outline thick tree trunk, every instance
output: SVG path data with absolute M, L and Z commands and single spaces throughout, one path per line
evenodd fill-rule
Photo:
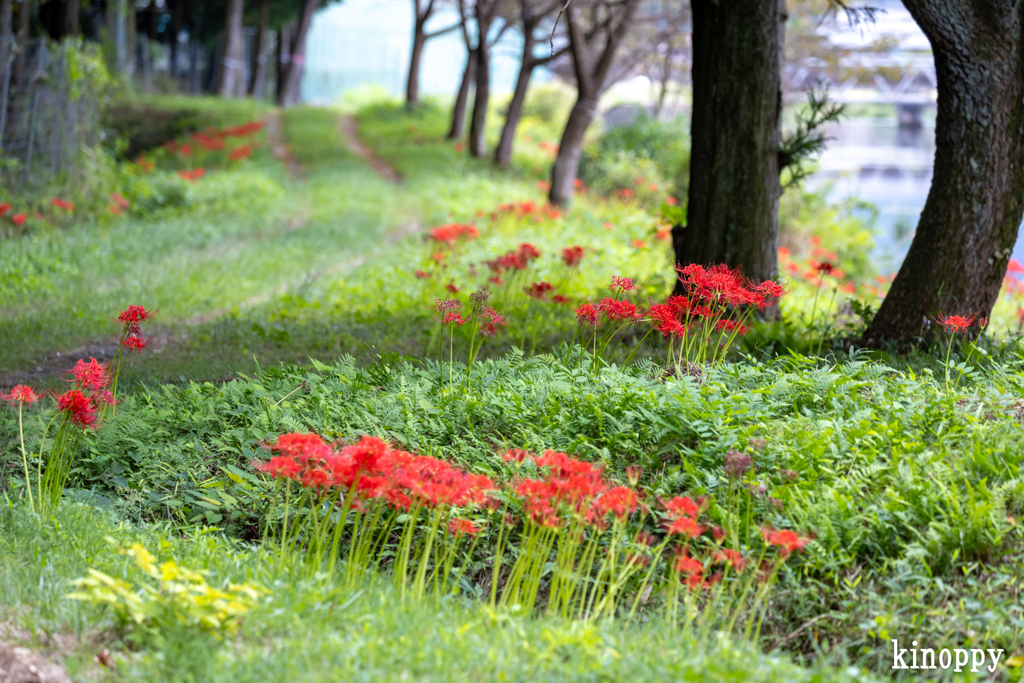
M 468 144 L 470 156 L 477 158 L 483 158 L 486 154 L 486 118 L 489 101 L 489 47 L 486 42 L 490 27 L 490 21 L 480 17 L 480 8 L 479 3 L 477 7 L 478 12 L 477 19 L 479 34 L 476 52 L 475 83 L 476 88 L 473 109 L 471 119 Z
M 80 24 L 79 20 L 80 10 L 80 0 L 65 0 L 65 8 L 63 34 L 66 37 L 73 37 L 78 35 L 80 31 Z
M 284 72 L 283 87 L 279 89 L 278 105 L 287 106 L 297 104 L 301 98 L 300 86 L 302 74 L 304 69 L 306 40 L 312 18 L 319 5 L 320 0 L 305 0 L 292 44 L 290 57 Z
M 411 107 L 419 103 L 419 74 L 422 55 L 426 40 L 425 29 L 425 19 L 420 17 L 418 11 L 414 23 L 414 33 L 406 89 L 406 104 Z
M 258 99 L 263 95 L 268 57 L 267 53 L 269 36 L 270 0 L 261 0 L 260 17 L 260 23 L 258 29 L 254 65 L 248 91 L 249 95 Z
M 228 0 L 226 11 L 226 17 L 223 54 L 217 91 L 220 97 L 234 97 L 238 91 L 240 82 L 243 77 L 244 55 L 243 28 L 242 22 L 244 5 L 244 0 Z
M 679 235 L 681 226 L 675 228 L 676 259 L 678 263 L 723 264 L 741 269 L 748 277 L 758 280 L 773 279 L 777 273 L 778 219 L 780 191 L 778 150 L 780 131 L 784 6 L 780 0 L 692 0 L 693 84 L 692 142 L 685 235 Z
M 890 289 L 864 337 L 869 345 L 887 341 L 912 342 L 921 335 L 928 319 L 940 313 L 987 317 L 997 299 L 1024 212 L 1024 65 L 1022 9 L 1018 0 L 994 0 L 983 5 L 969 0 L 903 0 L 931 43 L 936 68 L 938 95 L 933 182 L 908 253 Z
M 469 91 L 475 77 L 476 59 L 475 49 L 470 49 L 467 56 L 467 61 L 453 109 L 451 126 L 447 138 L 457 140 L 463 137 L 465 126 L 466 111 L 469 95 Z
M 573 106 L 561 138 L 557 155 L 552 170 L 549 198 L 550 203 L 557 206 L 565 206 L 570 203 L 574 192 L 574 185 L 577 177 L 581 147 L 587 130 L 595 118 L 598 103 L 596 99 L 585 98 L 581 95 Z
M 508 168 L 511 163 L 515 132 L 521 119 L 523 107 L 528 89 L 530 79 L 536 63 L 533 54 L 534 44 L 533 27 L 528 25 L 524 30 L 525 38 L 521 65 L 512 99 L 509 104 L 505 120 L 495 155 L 495 163 L 501 168 Z

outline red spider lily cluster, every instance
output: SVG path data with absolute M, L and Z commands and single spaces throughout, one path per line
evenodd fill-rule
M 416 595 L 424 591 L 428 568 L 432 566 L 435 589 L 448 590 L 452 583 L 449 579 L 463 539 L 474 538 L 474 544 L 463 557 L 463 567 L 472 564 L 476 541 L 483 530 L 494 543 L 491 602 L 533 610 L 541 581 L 548 581 L 548 611 L 587 616 L 615 613 L 625 595 L 662 585 L 674 602 L 676 587 L 686 586 L 695 591 L 714 587 L 725 577 L 742 575 L 752 560 L 723 528 L 699 522 L 708 502 L 679 495 L 654 507 L 644 502 L 645 494 L 635 488 L 641 472 L 632 470 L 628 487 L 607 479 L 601 467 L 549 449 L 539 456 L 516 448 L 501 455 L 512 475 L 499 484 L 485 476 L 466 473 L 442 460 L 395 449 L 379 438 L 366 436 L 351 445 L 328 444 L 317 434 L 291 433 L 266 446 L 272 457 L 252 465 L 282 484 L 285 512 L 278 522 L 268 522 L 265 538 L 279 539 L 283 559 L 301 551 L 315 572 L 326 562 L 331 573 L 338 558 L 346 555 L 346 575 L 355 576 L 391 557 L 394 580 L 405 590 L 410 583 Z M 772 576 L 792 552 L 801 550 L 810 540 L 790 531 L 761 530 L 762 581 Z M 777 549 L 777 563 L 764 561 L 766 552 Z M 506 556 L 513 558 L 511 568 L 501 573 Z
M 63 209 L 70 213 L 74 211 L 74 203 L 69 201 L 58 198 L 53 198 L 51 201 L 51 205 L 57 208 Z
M 430 229 L 425 239 L 429 241 L 450 247 L 454 246 L 459 240 L 472 240 L 479 237 L 479 231 L 475 226 L 466 224 L 447 224 Z
M 584 253 L 583 247 L 579 246 L 571 246 L 563 249 L 561 257 L 563 262 L 567 267 L 572 268 L 578 267 L 582 260 Z
M 507 203 L 498 205 L 495 210 L 489 215 L 492 220 L 498 219 L 499 217 L 511 215 L 519 218 L 532 217 L 535 222 L 539 222 L 544 219 L 556 220 L 561 217 L 561 212 L 556 208 L 548 204 L 539 205 L 532 201 L 527 201 Z
M 108 208 L 108 212 L 113 215 L 120 215 L 126 209 L 130 208 L 130 203 L 127 199 L 117 192 L 113 192 L 110 197 L 112 201 Z
M 204 168 L 201 167 L 190 170 L 182 170 L 177 172 L 178 176 L 186 181 L 194 183 L 203 177 L 204 177 L 206 172 Z
M 516 249 L 508 252 L 492 260 L 484 261 L 492 274 L 491 281 L 495 284 L 500 284 L 501 275 L 507 271 L 523 271 L 535 260 L 541 256 L 539 250 L 531 244 L 523 243 Z M 495 282 L 496 277 L 499 281 Z
M 258 147 L 255 143 L 250 144 L 245 144 L 235 148 L 228 154 L 228 160 L 232 162 L 247 159 L 249 159 L 254 149 Z

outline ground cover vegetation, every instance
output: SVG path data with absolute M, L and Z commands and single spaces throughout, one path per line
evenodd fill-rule
M 861 211 L 791 189 L 782 202 L 784 284 L 749 282 L 728 268 L 672 267 L 668 229 L 677 210 L 665 172 L 686 150 L 613 155 L 621 140 L 660 140 L 650 121 L 594 140 L 572 211 L 547 206 L 539 167 L 553 152 L 554 109 L 528 103 L 511 173 L 499 172 L 445 140 L 449 114 L 437 105 L 370 104 L 354 116 L 361 143 L 400 175 L 400 183 L 383 179 L 349 147 L 337 112 L 297 107 L 231 145 L 250 145 L 250 158 L 230 161 L 210 130 L 193 131 L 122 166 L 144 179 L 162 176 L 218 199 L 134 212 L 135 194 L 118 210 L 37 226 L 5 243 L 3 368 L 10 369 L 3 417 L 3 617 L 30 633 L 78 636 L 64 660 L 74 673 L 190 680 L 365 677 L 552 679 L 836 680 L 892 676 L 892 637 L 940 648 L 983 647 L 1007 651 L 998 676 L 1019 679 L 1024 606 L 1020 602 L 1024 355 L 1015 318 L 1020 290 L 1012 271 L 991 321 L 942 316 L 934 344 L 902 358 L 853 348 L 888 282 L 871 269 L 869 234 Z M 266 153 L 277 142 L 288 143 L 293 170 Z M 245 115 L 215 125 L 230 132 L 261 118 Z

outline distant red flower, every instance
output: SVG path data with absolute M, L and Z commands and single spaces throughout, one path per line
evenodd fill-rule
M 656 238 L 660 241 L 671 241 L 671 228 L 665 228 L 659 229 L 656 233 Z
M 76 365 L 72 370 L 73 381 L 80 387 L 95 392 L 104 389 L 110 382 L 107 365 L 99 362 L 94 358 L 90 358 L 88 364 L 82 360 L 78 360 Z
M 562 250 L 562 259 L 566 266 L 571 267 L 575 267 L 579 265 L 582 259 L 584 251 L 583 247 L 579 246 L 574 246 L 570 247 L 567 247 Z
M 670 205 L 671 206 L 675 206 L 678 204 L 678 200 L 673 196 L 669 196 L 666 200 L 666 203 Z
M 533 456 L 529 451 L 522 449 L 511 449 L 500 456 L 506 462 L 514 462 L 519 463 L 523 462 L 528 458 Z
M 55 207 L 61 208 L 66 210 L 73 213 L 74 207 L 73 201 L 72 202 L 57 198 L 53 198 L 50 203 Z
M 690 557 L 685 550 L 677 554 L 674 568 L 681 576 L 682 581 L 688 585 L 691 589 L 697 589 L 701 587 L 703 579 L 703 563 L 695 558 Z
M 427 279 L 431 277 L 431 274 L 422 270 L 417 270 L 413 273 L 417 279 Z
M 947 316 L 940 314 L 935 320 L 946 328 L 947 332 L 964 332 L 974 324 L 976 317 L 974 315 L 967 317 L 957 315 Z
M 775 531 L 770 528 L 762 527 L 761 530 L 764 540 L 771 545 L 777 546 L 781 557 L 786 558 L 795 550 L 802 550 L 805 545 L 810 542 L 811 538 L 801 538 L 795 532 L 788 530 Z
M 614 225 L 610 222 L 606 222 L 603 224 L 603 228 L 608 231 L 610 231 L 614 230 Z
M 117 192 L 113 192 L 111 195 L 111 200 L 118 206 L 123 209 L 130 208 L 130 203 L 127 199 Z
M 56 398 L 58 408 L 61 412 L 65 413 L 72 423 L 83 429 L 97 429 L 97 412 L 93 403 L 79 389 L 71 389 Z
M 545 281 L 533 283 L 525 289 L 526 293 L 532 298 L 540 300 L 545 299 L 549 292 L 553 290 L 554 286 Z
M 835 269 L 833 265 L 829 261 L 824 261 L 813 267 L 819 273 L 826 275 L 832 274 Z
M 540 251 L 533 245 L 529 243 L 523 243 L 516 251 L 516 253 L 519 257 L 527 262 L 533 261 L 541 256 Z
M 538 181 L 537 186 L 542 192 L 546 192 L 550 191 L 551 187 L 549 182 L 543 181 Z
M 27 213 L 19 213 L 11 216 L 11 221 L 16 225 L 20 227 L 24 225 L 28 217 Z
M 506 326 L 507 324 L 503 316 L 498 311 L 491 307 L 486 307 L 481 314 L 482 321 L 480 329 L 481 334 L 488 337 L 494 337 L 497 333 L 497 327 Z
M 5 203 L 0 203 L 0 218 L 4 215 L 10 210 L 11 206 L 9 203 L 3 202 Z
M 460 153 L 464 151 L 465 147 L 464 143 L 460 142 L 456 142 L 455 144 L 454 142 L 454 149 L 455 151 Z
M 488 282 L 489 282 L 497 286 L 503 285 L 503 279 L 499 276 L 495 275 L 488 278 Z
M 252 145 L 243 145 L 236 148 L 229 153 L 229 161 L 236 161 L 249 158 L 252 152 Z
M 32 388 L 19 384 L 14 387 L 9 394 L 0 393 L 0 399 L 8 403 L 25 405 L 26 404 L 32 404 L 38 401 L 41 397 L 34 392 Z
M 737 572 L 741 572 L 745 569 L 747 562 L 740 552 L 732 549 L 722 549 L 716 555 L 714 560 L 727 564 Z
M 551 301 L 557 304 L 571 304 L 571 299 L 559 294 L 555 294 L 557 295 L 552 296 Z
M 442 322 L 443 325 L 463 325 L 466 321 L 462 317 L 460 313 L 456 312 L 448 312 L 445 316 Z
M 631 243 L 634 248 L 640 250 L 645 249 L 647 245 L 645 241 L 641 240 L 635 240 Z
M 458 293 L 459 289 L 453 282 L 449 282 L 445 287 L 446 291 L 452 294 Z
M 466 224 L 446 224 L 431 229 L 428 233 L 426 239 L 449 246 L 454 246 L 461 237 L 471 241 L 479 236 L 479 231 L 475 226 Z
M 686 496 L 678 496 L 667 501 L 663 501 L 663 505 L 669 515 L 673 517 L 684 516 L 695 518 L 700 514 L 700 506 L 690 498 Z
M 189 156 L 191 153 L 191 146 L 186 143 L 178 147 L 178 152 L 183 156 Z
M 153 316 L 154 312 L 145 310 L 144 306 L 134 305 L 130 305 L 125 311 L 121 312 L 118 318 L 118 322 L 125 323 L 131 323 L 144 322 Z
M 597 308 L 591 304 L 584 304 L 574 310 L 576 314 L 579 323 L 595 327 L 598 326 L 600 314 Z
M 684 516 L 670 521 L 666 526 L 666 533 L 673 535 L 677 534 L 687 536 L 694 539 L 704 533 L 705 529 L 693 518 Z
M 458 518 L 453 520 L 449 524 L 449 531 L 453 536 L 458 537 L 465 535 L 475 536 L 478 531 L 471 520 Z

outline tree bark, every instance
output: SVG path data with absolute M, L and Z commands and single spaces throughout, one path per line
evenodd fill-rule
M 234 97 L 239 89 L 239 84 L 243 76 L 244 47 L 242 22 L 243 18 L 244 0 L 228 0 L 226 8 L 226 14 L 223 55 L 221 63 L 220 77 L 217 90 L 220 97 Z
M 873 346 L 887 341 L 914 342 L 924 333 L 928 319 L 940 313 L 988 317 L 999 293 L 1024 212 L 1024 67 L 1022 6 L 1015 0 L 994 0 L 984 4 L 965 0 L 904 0 L 905 5 L 930 41 L 935 61 L 938 89 L 933 181 L 908 253 L 888 293 L 865 335 L 865 341 Z
M 289 106 L 299 103 L 301 97 L 300 87 L 302 74 L 304 69 L 306 41 L 309 28 L 314 14 L 319 6 L 320 0 L 305 0 L 295 32 L 290 51 L 290 58 L 286 65 L 283 76 L 283 87 L 279 89 L 279 96 L 278 105 Z
M 414 3 L 415 12 L 413 41 L 409 69 L 407 76 L 406 97 L 406 105 L 415 106 L 419 101 L 419 74 L 422 55 L 426 41 L 425 24 L 428 17 L 420 11 L 418 2 Z
M 558 206 L 567 206 L 571 201 L 578 172 L 581 147 L 587 130 L 595 117 L 599 99 L 606 86 L 606 81 L 620 43 L 640 2 L 636 0 L 626 0 L 617 19 L 609 18 L 604 22 L 602 43 L 599 51 L 593 51 L 585 32 L 579 24 L 576 7 L 570 4 L 564 14 L 568 31 L 570 51 L 577 83 L 578 96 L 565 127 L 552 170 L 549 203 Z M 602 32 L 595 29 L 593 36 L 600 36 Z
M 27 59 L 29 31 L 31 19 L 31 0 L 22 0 L 19 8 L 18 21 L 18 28 L 16 36 L 17 49 L 15 58 L 12 82 L 17 87 L 19 95 L 25 92 L 26 80 L 26 63 Z
M 471 48 L 468 53 L 466 66 L 464 71 L 455 103 L 453 107 L 451 126 L 447 138 L 457 140 L 463 136 L 465 128 L 466 110 L 470 88 L 475 78 L 476 59 L 475 48 Z
M 267 53 L 269 33 L 270 0 L 261 0 L 260 15 L 260 21 L 257 36 L 256 56 L 248 91 L 249 95 L 258 99 L 262 97 L 266 77 Z
M 66 37 L 73 37 L 78 35 L 80 31 L 80 23 L 79 19 L 80 11 L 80 0 L 65 0 L 65 8 L 63 34 Z
M 564 206 L 571 201 L 578 172 L 580 154 L 583 141 L 587 131 L 595 117 L 598 103 L 597 99 L 586 99 L 580 96 L 572 108 L 560 141 L 558 153 L 553 166 L 549 200 L 553 205 Z
M 778 217 L 781 190 L 779 160 L 783 43 L 784 3 L 779 0 L 692 0 L 693 32 L 691 151 L 686 226 L 674 227 L 677 263 L 723 264 L 742 269 L 746 276 L 758 280 L 774 279 L 777 273 Z
M 171 13 L 172 17 L 171 24 L 170 47 L 170 75 L 173 82 L 178 77 L 179 46 L 178 37 L 182 31 L 184 15 L 184 0 L 173 0 L 171 7 Z
M 486 118 L 489 101 L 489 47 L 487 41 L 492 19 L 488 9 L 482 9 L 482 5 L 489 5 L 478 0 L 476 8 L 476 14 L 478 29 L 478 44 L 476 52 L 475 81 L 476 88 L 468 141 L 469 155 L 475 158 L 483 158 L 486 154 Z
M 524 25 L 524 41 L 521 64 L 513 96 L 510 102 L 495 155 L 495 164 L 501 168 L 508 168 L 511 163 L 515 132 L 521 119 L 522 111 L 531 77 L 536 64 L 533 52 L 536 41 L 533 34 L 535 26 L 527 21 Z
M 9 67 L 8 63 L 13 45 L 13 0 L 0 0 L 0 90 L 3 90 L 5 84 L 2 80 L 9 75 Z M 6 102 L 0 100 L 0 106 L 6 106 Z

